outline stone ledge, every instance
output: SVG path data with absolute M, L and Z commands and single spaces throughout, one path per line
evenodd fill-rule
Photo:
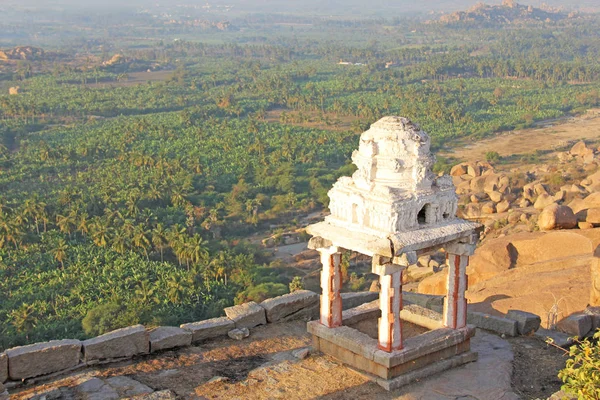
M 494 316 L 479 312 L 467 312 L 467 322 L 479 328 L 514 337 L 518 335 L 518 325 L 517 321 L 507 318 Z
M 84 361 L 89 362 L 87 361 L 127 357 L 130 357 L 139 354 L 145 354 L 149 353 L 149 335 L 143 325 L 137 325 L 116 330 L 94 338 L 83 341 Z
M 192 337 L 192 333 L 183 329 L 176 327 L 170 327 L 164 326 L 153 329 L 149 332 L 150 350 L 151 353 L 162 350 L 191 345 Z
M 368 303 L 363 304 L 359 306 L 342 312 L 342 320 L 344 325 L 352 325 L 364 320 L 376 318 L 380 317 L 381 311 L 379 308 L 379 300 L 375 300 Z
M 319 302 L 319 294 L 306 290 L 302 290 L 277 297 L 265 300 L 259 305 L 266 310 L 266 318 L 269 323 L 280 321 L 302 310 L 316 305 L 317 309 Z
M 455 330 L 447 328 L 438 329 L 407 339 L 402 350 L 389 353 L 379 350 L 377 340 L 352 328 L 345 326 L 334 328 L 328 328 L 317 321 L 312 321 L 307 324 L 307 331 L 311 334 L 328 341 L 387 368 L 391 368 L 411 361 L 428 354 L 436 352 L 459 344 L 466 341 L 475 334 L 475 328 L 471 326 Z
M 433 310 L 437 312 L 441 312 L 443 308 L 445 296 L 424 294 L 413 292 L 403 292 L 403 301 Z
M 220 336 L 226 336 L 229 331 L 235 328 L 235 323 L 226 317 L 215 318 L 191 323 L 183 324 L 179 327 L 192 333 L 192 342 L 196 342 L 203 340 Z
M 506 318 L 511 319 L 517 321 L 518 331 L 519 335 L 528 335 L 536 332 L 539 328 L 541 323 L 541 319 L 538 315 L 531 313 L 523 311 L 517 310 L 509 310 L 506 315 Z
M 373 292 L 368 291 L 364 292 L 357 292 L 341 293 L 343 310 L 348 310 L 373 301 L 378 300 L 379 296 L 379 292 Z
M 79 340 L 68 340 L 52 341 L 13 348 L 6 351 L 8 359 L 8 367 L 9 375 L 12 380 L 21 380 L 64 370 L 77 366 L 79 364 L 82 344 Z
M 412 371 L 389 380 L 378 378 L 374 379 L 380 386 L 389 391 L 395 390 L 413 382 L 423 379 L 435 374 L 472 362 L 476 361 L 478 357 L 478 353 L 474 352 L 468 352 L 466 353 L 460 354 L 448 359 L 442 360 L 424 367 L 418 370 Z
M 374 355 L 374 361 L 383 365 L 389 368 L 408 362 L 428 354 L 443 350 L 443 349 L 457 345 L 468 340 L 475 335 L 475 329 L 472 325 L 466 327 L 457 329 L 443 328 L 430 331 L 408 339 L 404 343 L 404 349 L 388 353 L 378 349 Z
M 265 309 L 253 301 L 226 308 L 224 310 L 227 317 L 234 322 L 236 328 L 240 329 L 243 328 L 253 328 L 257 326 L 266 324 L 267 322 Z

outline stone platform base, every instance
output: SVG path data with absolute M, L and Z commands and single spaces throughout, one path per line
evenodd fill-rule
M 328 328 L 317 321 L 312 321 L 307 324 L 308 332 L 312 334 L 313 340 L 313 347 L 317 350 L 329 355 L 357 370 L 365 373 L 387 390 L 392 390 L 424 377 L 473 361 L 477 360 L 477 353 L 470 352 L 470 339 L 475 333 L 475 328 L 471 326 L 458 329 L 439 328 L 405 340 L 403 349 L 389 353 L 380 350 L 376 339 L 347 326 L 343 326 L 336 328 Z

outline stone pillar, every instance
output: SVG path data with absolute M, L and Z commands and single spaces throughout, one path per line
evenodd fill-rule
M 342 285 L 342 280 L 340 264 L 341 260 L 341 254 L 338 247 L 319 248 L 318 250 L 321 256 L 322 267 L 321 276 L 321 281 L 322 293 L 320 301 L 320 323 L 330 328 L 338 327 L 342 325 L 342 300 L 340 292 Z
M 594 257 L 592 260 L 591 267 L 591 284 L 590 305 L 596 307 L 600 306 L 600 246 L 595 250 Z
M 468 278 L 466 272 L 469 260 L 469 256 L 449 253 L 447 254 L 448 268 L 447 295 L 444 303 L 443 318 L 444 326 L 454 329 L 457 329 L 466 326 L 467 312 L 467 302 L 465 297 L 465 293 L 468 288 Z
M 402 308 L 402 277 L 403 269 L 398 271 L 380 276 L 380 286 L 381 286 L 379 299 L 381 314 L 378 323 L 378 348 L 384 351 L 389 352 L 403 349 L 402 334 L 402 322 L 400 318 L 400 312 Z

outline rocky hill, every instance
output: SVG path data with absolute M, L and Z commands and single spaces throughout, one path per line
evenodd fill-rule
M 45 54 L 44 50 L 40 48 L 28 46 L 20 46 L 12 49 L 4 50 L 5 51 L 0 50 L 0 60 L 37 60 L 43 58 Z
M 575 16 L 577 14 L 568 14 L 555 9 L 543 9 L 530 6 L 521 5 L 512 0 L 504 0 L 502 5 L 491 5 L 479 3 L 467 11 L 460 11 L 444 15 L 439 19 L 439 23 L 448 25 L 460 23 L 499 24 L 503 24 L 524 23 L 536 21 L 556 21 Z

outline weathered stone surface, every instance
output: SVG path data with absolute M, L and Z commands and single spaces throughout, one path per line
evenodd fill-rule
M 467 170 L 466 166 L 462 164 L 459 164 L 451 168 L 450 175 L 453 176 L 461 176 L 465 174 L 467 174 Z
M 473 177 L 477 177 L 481 175 L 481 167 L 478 165 L 474 163 L 468 163 L 467 166 L 467 174 L 473 176 Z
M 230 330 L 235 328 L 235 323 L 226 317 L 220 317 L 207 320 L 184 324 L 179 327 L 192 333 L 192 342 L 196 342 L 202 340 L 226 335 Z
M 496 212 L 496 208 L 494 203 L 492 202 L 486 202 L 488 203 L 484 203 L 481 208 L 481 212 L 484 214 L 492 214 Z
M 87 362 L 95 360 L 129 357 L 139 354 L 145 354 L 149 352 L 149 335 L 144 326 L 139 325 L 129 327 L 116 330 L 94 338 L 83 341 L 84 360 Z
M 79 383 L 74 389 L 80 396 L 84 400 L 115 400 L 120 398 L 119 393 L 115 389 L 99 378 L 94 377 L 92 378 L 88 378 Z
M 531 334 L 535 332 L 539 329 L 541 323 L 541 319 L 538 315 L 531 313 L 523 311 L 517 310 L 509 310 L 506 316 L 508 318 L 517 321 L 518 331 L 520 335 L 527 335 Z
M 547 207 L 553 204 L 555 199 L 551 196 L 547 194 L 542 194 L 540 195 L 539 195 L 534 204 L 534 208 L 538 210 L 542 210 Z
M 137 396 L 145 394 L 149 394 L 153 392 L 151 388 L 133 379 L 126 376 L 116 376 L 106 379 L 106 383 L 109 385 L 119 393 L 121 397 L 130 397 Z
M 580 141 L 574 145 L 571 149 L 570 154 L 574 156 L 582 156 L 586 154 L 589 149 L 587 147 L 584 141 Z
M 573 340 L 571 336 L 565 333 L 553 330 L 543 329 L 545 328 L 541 328 L 535 332 L 535 336 L 539 338 L 539 339 L 543 341 L 547 341 L 548 339 L 552 339 L 553 343 L 558 346 L 564 348 L 573 345 Z
M 478 312 L 468 312 L 467 317 L 467 322 L 480 328 L 492 331 L 500 334 L 504 334 L 508 336 L 517 336 L 518 332 L 518 325 L 517 321 L 511 319 L 500 317 Z
M 5 382 L 8 378 L 8 358 L 6 354 L 4 353 L 0 353 L 0 384 Z
M 567 206 L 560 206 L 555 203 L 543 209 L 538 218 L 538 225 L 541 230 L 570 229 L 577 227 L 577 218 L 571 209 Z
M 344 325 L 350 326 L 364 320 L 373 319 L 378 319 L 381 315 L 381 311 L 379 307 L 379 300 L 375 300 L 368 303 L 363 304 L 351 309 L 344 310 L 342 314 L 342 320 Z
M 574 314 L 560 321 L 557 325 L 557 330 L 571 335 L 576 336 L 581 338 L 588 334 L 592 329 L 592 319 L 591 315 L 581 314 Z
M 276 322 L 293 315 L 304 309 L 308 308 L 319 304 L 319 295 L 313 292 L 306 290 L 301 290 L 292 293 L 263 301 L 259 306 L 263 307 L 266 311 L 267 322 Z
M 600 306 L 589 306 L 584 310 L 584 314 L 589 315 L 592 317 L 592 331 L 594 332 L 598 329 L 600 328 Z
M 175 393 L 170 390 L 160 390 L 162 391 L 157 391 L 150 394 L 144 395 L 140 397 L 141 399 L 146 400 L 175 400 L 177 397 Z
M 435 295 L 425 294 L 413 292 L 403 292 L 403 301 L 421 306 L 435 311 L 440 312 L 443 307 L 444 301 L 444 296 L 440 295 Z
M 190 346 L 192 339 L 192 333 L 186 330 L 176 327 L 163 326 L 153 329 L 149 332 L 150 350 L 152 352 L 179 347 Z
M 250 334 L 249 329 L 247 328 L 237 328 L 232 330 L 227 333 L 229 337 L 235 340 L 239 341 L 249 336 Z
M 307 358 L 310 354 L 310 350 L 307 348 L 303 348 L 293 351 L 292 353 L 295 358 L 302 360 Z
M 587 209 L 586 218 L 586 222 L 590 223 L 595 225 L 598 224 L 600 225 L 600 207 L 597 207 L 593 208 Z
M 496 209 L 498 213 L 502 213 L 507 212 L 510 208 L 510 202 L 507 200 L 503 200 L 496 205 Z
M 490 200 L 496 203 L 498 203 L 502 201 L 504 196 L 503 195 L 503 194 L 495 190 L 488 192 L 488 194 L 490 198 Z
M 9 400 L 10 397 L 7 388 L 6 390 L 4 386 L 1 381 L 0 384 L 0 400 Z
M 265 309 L 253 301 L 243 304 L 225 308 L 225 312 L 227 317 L 234 322 L 236 328 L 253 328 L 257 326 L 267 324 Z
M 8 357 L 8 366 L 10 378 L 14 380 L 20 380 L 28 378 L 52 373 L 72 368 L 78 365 L 80 361 L 81 343 L 79 340 L 60 340 L 29 345 L 10 349 L 5 352 Z
M 357 307 L 365 303 L 368 303 L 378 299 L 380 293 L 376 292 L 369 291 L 367 292 L 359 292 L 343 293 L 341 294 L 342 300 L 342 304 L 343 310 L 346 310 Z

